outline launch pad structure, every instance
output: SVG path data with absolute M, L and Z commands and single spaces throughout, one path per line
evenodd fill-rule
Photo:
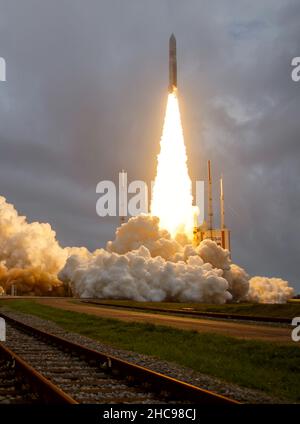
M 230 241 L 230 231 L 225 225 L 225 219 L 224 196 L 223 182 L 223 178 L 221 175 L 220 182 L 220 228 L 214 228 L 213 221 L 213 210 L 212 187 L 211 162 L 209 159 L 208 164 L 207 199 L 208 208 L 207 206 L 208 223 L 204 220 L 201 226 L 195 225 L 193 232 L 193 242 L 195 246 L 199 245 L 203 240 L 207 239 L 211 239 L 224 249 L 231 250 Z

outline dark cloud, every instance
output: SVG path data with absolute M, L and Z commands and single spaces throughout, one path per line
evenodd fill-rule
M 277 275 L 291 280 L 300 289 L 298 278 L 300 193 L 299 152 L 299 129 L 300 83 L 294 83 L 290 78 L 292 57 L 299 56 L 300 34 L 299 26 L 300 6 L 298 1 L 220 1 L 114 0 L 49 0 L 42 2 L 35 0 L 0 0 L 0 55 L 5 57 L 7 64 L 7 83 L 0 83 L 0 167 L 1 193 L 30 219 L 51 222 L 62 244 L 85 245 L 92 249 L 103 245 L 111 237 L 118 220 L 98 218 L 95 211 L 97 182 L 104 179 L 117 180 L 117 174 L 123 168 L 128 171 L 130 179 L 153 180 L 166 99 L 168 37 L 172 31 L 177 35 L 180 99 L 191 177 L 201 179 L 205 176 L 207 158 L 212 159 L 216 181 L 221 172 L 225 177 L 227 223 L 232 231 L 233 258 L 253 274 Z

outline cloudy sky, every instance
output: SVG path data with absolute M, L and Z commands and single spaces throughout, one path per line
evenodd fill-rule
M 300 173 L 299 169 L 300 149 L 300 83 L 291 81 L 291 59 L 300 55 L 300 1 L 258 0 L 254 1 L 146 0 L 0 0 L 0 55 L 7 61 L 7 83 L 0 83 L 0 193 L 30 220 L 49 222 L 55 230 L 62 245 L 84 245 L 91 249 L 102 246 L 112 237 L 118 221 L 114 218 L 101 218 L 96 215 L 96 185 L 101 180 L 116 180 L 122 167 L 127 170 L 129 180 L 140 179 L 150 182 L 154 177 L 167 93 L 168 77 L 168 38 L 173 31 L 176 35 L 178 55 L 178 79 L 181 111 L 188 154 L 189 171 L 193 179 L 205 179 L 207 159 L 212 159 L 215 182 L 215 203 L 216 223 L 218 212 L 218 179 L 221 172 L 224 177 L 227 223 L 232 232 L 232 258 L 254 275 L 278 276 L 287 279 L 300 291 L 298 263 L 300 256 Z

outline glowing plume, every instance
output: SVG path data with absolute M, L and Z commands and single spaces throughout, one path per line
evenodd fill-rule
M 192 205 L 193 200 L 191 192 L 192 187 L 187 166 L 187 159 L 179 108 L 178 100 L 175 90 L 168 95 L 168 100 L 162 136 L 160 143 L 161 149 L 158 157 L 157 174 L 154 182 L 151 206 L 151 215 L 160 217 L 160 227 L 168 230 L 174 238 L 177 233 L 184 233 L 191 238 L 192 236 L 194 209 Z

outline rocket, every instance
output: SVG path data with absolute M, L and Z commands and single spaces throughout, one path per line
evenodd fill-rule
M 170 93 L 174 92 L 177 88 L 177 64 L 176 43 L 176 39 L 174 35 L 175 34 L 172 34 L 169 40 L 169 91 Z

